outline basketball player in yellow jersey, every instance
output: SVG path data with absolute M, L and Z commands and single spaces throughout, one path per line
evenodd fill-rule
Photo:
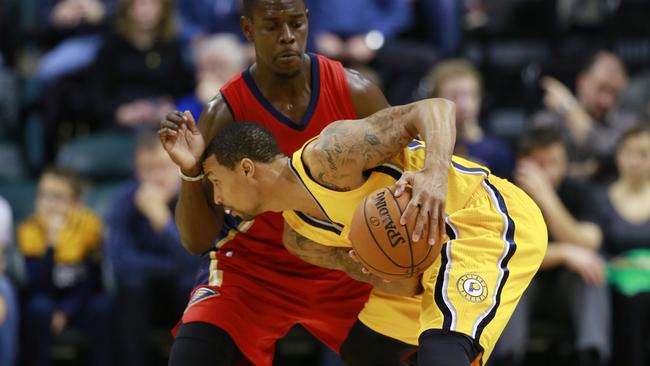
M 363 198 L 380 187 L 396 184 L 398 192 L 403 191 L 407 183 L 413 185 L 414 194 L 405 211 L 406 216 L 416 214 L 420 219 L 415 226 L 435 228 L 446 225 L 446 241 L 435 264 L 419 278 L 385 283 L 371 276 L 362 278 L 376 286 L 359 318 L 367 326 L 377 332 L 404 342 L 419 345 L 418 358 L 421 366 L 455 366 L 480 365 L 486 361 L 522 294 L 537 270 L 545 252 L 547 238 L 545 225 L 539 209 L 525 193 L 510 183 L 492 175 L 483 167 L 449 155 L 450 148 L 409 142 L 418 134 L 430 141 L 440 118 L 453 118 L 453 104 L 439 99 L 431 99 L 399 107 L 391 107 L 362 120 L 334 122 L 290 158 L 282 155 L 270 133 L 252 122 L 233 124 L 223 129 L 207 147 L 203 166 L 208 179 L 213 183 L 215 201 L 247 220 L 264 211 L 283 211 L 289 227 L 285 227 L 286 244 L 293 253 L 314 264 L 345 271 L 357 277 L 358 269 L 346 254 L 350 246 L 347 235 L 354 210 Z M 429 193 L 428 197 L 446 197 L 443 215 L 431 225 L 432 203 L 423 201 L 422 186 L 444 191 Z M 446 185 L 437 180 L 433 188 L 426 178 L 448 174 Z M 434 236 L 442 241 L 443 230 L 433 230 Z M 446 164 L 438 164 L 446 156 Z M 410 218 L 402 216 L 402 223 Z

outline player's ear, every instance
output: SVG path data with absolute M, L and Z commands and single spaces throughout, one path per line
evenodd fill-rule
M 250 159 L 249 158 L 245 158 L 241 160 L 240 165 L 242 171 L 246 177 L 251 177 L 254 175 L 255 171 L 255 166 L 254 162 Z
M 252 24 L 251 20 L 247 17 L 242 15 L 240 18 L 240 26 L 245 37 L 249 42 L 253 42 Z

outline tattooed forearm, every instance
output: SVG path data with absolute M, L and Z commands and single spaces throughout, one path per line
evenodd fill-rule
M 365 138 L 365 140 L 368 144 L 373 146 L 381 144 L 379 138 L 375 135 L 371 133 L 366 133 Z
M 372 274 L 364 273 L 360 264 L 354 261 L 349 255 L 350 248 L 334 247 L 325 246 L 314 242 L 298 233 L 285 224 L 283 239 L 284 244 L 288 251 L 299 258 L 311 264 L 325 268 L 342 271 L 352 278 L 359 281 L 370 283 L 376 288 L 384 292 L 402 296 L 412 296 L 420 291 L 419 279 L 412 279 L 400 281 L 386 282 Z
M 283 237 L 283 242 L 288 251 L 305 261 L 311 264 L 330 269 L 344 270 L 343 260 L 347 257 L 349 249 L 338 247 L 331 247 L 315 243 L 309 239 L 301 235 L 286 225 Z

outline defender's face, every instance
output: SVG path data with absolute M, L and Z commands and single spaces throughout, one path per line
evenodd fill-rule
M 205 175 L 212 184 L 214 202 L 219 205 L 223 206 L 225 211 L 229 211 L 232 215 L 237 216 L 246 221 L 251 220 L 261 213 L 259 209 L 259 196 L 255 179 L 252 177 L 252 173 L 240 164 L 236 165 L 234 169 L 230 169 L 218 163 L 214 156 L 210 156 L 203 164 Z
M 308 34 L 308 13 L 302 0 L 260 0 L 256 6 L 251 18 L 242 17 L 241 23 L 245 36 L 254 44 L 258 62 L 264 63 L 268 67 L 277 75 L 286 78 L 294 77 L 300 73 Z

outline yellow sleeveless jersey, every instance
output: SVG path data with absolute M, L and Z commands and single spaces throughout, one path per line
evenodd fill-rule
M 547 243 L 547 231 L 541 211 L 527 194 L 506 180 L 491 175 L 486 168 L 454 156 L 450 165 L 445 215 L 447 238 L 436 261 L 422 276 L 423 294 L 415 297 L 400 297 L 373 290 L 358 319 L 371 329 L 384 335 L 412 345 L 418 345 L 418 336 L 426 337 L 429 332 L 457 332 L 469 336 L 480 347 L 481 353 L 473 364 L 485 364 L 517 304 L 539 267 L 544 257 Z M 333 191 L 316 183 L 309 174 L 302 162 L 302 149 L 291 157 L 290 166 L 320 206 L 327 218 L 315 218 L 296 211 L 283 212 L 286 222 L 300 234 L 316 242 L 329 246 L 351 247 L 347 237 L 353 213 L 364 198 L 375 190 L 396 183 L 403 171 L 419 170 L 423 167 L 425 152 L 422 142 L 414 141 L 391 161 L 369 171 L 367 180 L 362 186 L 347 192 Z
M 368 171 L 368 178 L 362 186 L 349 191 L 335 191 L 321 185 L 311 177 L 307 168 L 303 165 L 302 156 L 303 151 L 308 142 L 290 158 L 290 166 L 320 206 L 327 219 L 316 218 L 297 211 L 285 211 L 283 215 L 287 223 L 301 235 L 320 244 L 339 247 L 352 247 L 348 236 L 350 223 L 357 206 L 373 191 L 393 184 L 399 179 L 404 171 L 419 171 L 424 167 L 425 153 L 424 144 L 414 139 L 403 151 L 388 162 Z M 382 334 L 416 346 L 420 327 L 420 315 L 422 296 L 404 297 L 387 294 L 374 289 L 359 318 L 365 325 Z M 461 158 L 453 156 L 449 172 L 446 210 L 447 214 L 463 208 L 489 172 L 486 168 Z
M 357 207 L 369 194 L 378 189 L 394 184 L 401 176 L 404 171 L 418 171 L 424 167 L 425 154 L 424 143 L 414 140 L 398 155 L 389 161 L 368 171 L 368 177 L 364 184 L 350 191 L 336 191 L 321 185 L 314 180 L 302 161 L 302 154 L 304 147 L 294 153 L 290 160 L 290 167 L 317 202 L 326 216 L 327 220 L 312 217 L 304 213 L 296 211 L 285 211 L 283 215 L 287 223 L 300 234 L 314 241 L 324 245 L 342 247 L 351 247 L 351 243 L 348 238 L 349 228 L 353 215 Z M 458 157 L 454 155 L 449 173 L 446 209 L 447 214 L 462 208 L 489 172 L 487 168 Z M 465 174 L 469 171 L 477 174 Z

